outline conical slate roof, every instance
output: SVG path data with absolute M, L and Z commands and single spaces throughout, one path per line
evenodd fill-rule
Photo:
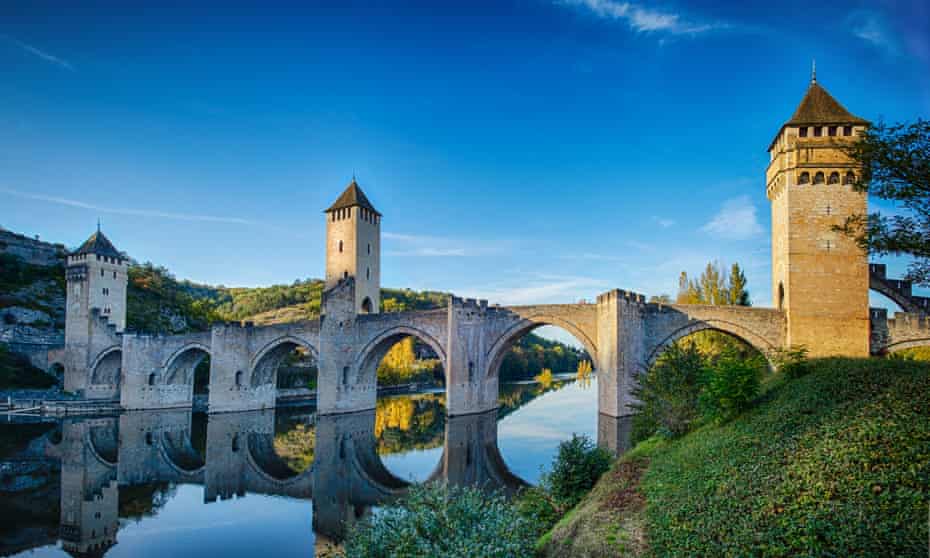
M 71 255 L 92 254 L 122 259 L 124 256 L 119 252 L 105 235 L 99 230 L 93 234 L 76 250 Z
M 791 119 L 785 125 L 822 124 L 868 124 L 868 121 L 852 114 L 820 85 L 813 80 Z
M 327 213 L 335 210 L 358 206 L 366 209 L 380 216 L 381 214 L 376 210 L 353 178 L 349 185 L 339 197 L 326 211 Z

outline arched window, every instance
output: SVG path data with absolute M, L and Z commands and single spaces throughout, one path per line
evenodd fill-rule
M 844 184 L 851 185 L 856 183 L 856 179 L 855 175 L 852 171 L 848 171 L 850 172 L 847 172 L 844 178 Z
M 780 282 L 778 288 L 778 297 L 777 306 L 778 310 L 784 310 L 784 305 L 785 293 L 783 283 Z
M 347 366 L 342 368 L 342 384 L 344 385 L 348 385 L 349 367 Z
M 809 184 L 810 182 L 810 174 L 807 172 L 802 172 L 799 178 L 799 184 Z
M 349 275 L 348 271 L 344 271 L 343 275 L 343 279 L 347 279 Z
M 366 279 L 370 279 L 370 268 L 366 268 Z
M 367 314 L 371 313 L 373 310 L 373 305 L 372 301 L 369 297 L 365 297 L 362 303 L 361 307 L 362 313 Z
M 151 432 L 146 432 L 145 437 L 145 444 L 151 446 L 153 442 L 153 437 Z
M 342 253 L 343 251 L 343 242 L 341 239 L 338 243 L 338 249 L 339 253 Z
M 832 172 L 829 177 L 828 182 L 830 184 L 839 184 L 840 182 L 840 176 L 838 172 Z
M 369 242 L 367 245 L 367 252 L 370 256 L 371 252 L 371 245 Z
M 814 177 L 814 184 L 823 184 L 825 180 L 825 177 L 823 172 L 817 172 Z
M 235 386 L 237 387 L 241 387 L 242 385 L 243 375 L 244 375 L 243 371 L 240 370 L 236 372 L 235 377 Z
M 156 376 L 154 373 L 150 373 L 148 377 L 148 385 L 150 386 L 154 386 L 156 381 Z
M 231 444 L 231 448 L 233 452 L 238 452 L 240 447 L 239 435 L 238 433 L 233 436 Z

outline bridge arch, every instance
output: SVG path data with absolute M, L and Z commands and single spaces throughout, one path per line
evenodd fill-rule
M 501 365 L 505 356 L 518 341 L 527 334 L 540 327 L 547 326 L 556 326 L 570 333 L 574 338 L 580 342 L 594 363 L 599 362 L 596 342 L 592 339 L 593 333 L 589 335 L 582 327 L 570 320 L 556 315 L 548 314 L 522 316 L 521 320 L 507 328 L 494 342 L 485 355 L 488 366 L 485 372 L 486 376 L 497 376 Z
M 870 277 L 869 289 L 882 295 L 896 304 L 902 311 L 912 313 L 923 312 L 923 309 L 914 303 L 912 299 L 896 289 L 886 281 L 872 274 Z
M 318 363 L 318 350 L 306 340 L 292 335 L 285 335 L 268 343 L 253 356 L 250 365 L 250 384 L 253 388 L 268 384 L 276 385 L 277 381 L 276 375 L 280 365 L 291 352 L 298 348 L 305 348 Z
M 680 339 L 701 331 L 717 331 L 734 337 L 758 351 L 766 360 L 770 368 L 774 368 L 773 357 L 778 345 L 747 328 L 736 323 L 718 319 L 692 321 L 669 334 L 663 339 L 657 343 L 647 352 L 648 356 L 645 363 L 645 370 L 650 370 L 663 352 Z
M 193 386 L 194 380 L 194 372 L 197 366 L 206 358 L 210 356 L 210 348 L 202 343 L 193 342 L 185 345 L 173 353 L 166 361 L 164 367 L 165 372 L 164 377 L 164 383 L 169 384 L 188 384 Z
M 100 352 L 94 361 L 91 366 L 90 385 L 102 385 L 119 386 L 121 381 L 122 349 L 120 345 L 114 345 Z
M 413 326 L 400 325 L 392 327 L 381 332 L 372 339 L 359 351 L 355 364 L 355 378 L 349 377 L 344 379 L 346 383 L 376 383 L 378 366 L 386 354 L 396 343 L 409 336 L 417 339 L 427 344 L 439 359 L 448 384 L 448 371 L 446 353 L 442 344 L 430 334 Z
M 160 437 L 159 450 L 166 463 L 182 475 L 195 475 L 203 471 L 206 465 L 204 456 L 193 447 L 190 429 L 164 431 Z
M 882 354 L 889 354 L 915 348 L 924 347 L 930 347 L 930 338 L 923 338 L 919 339 L 909 339 L 911 340 L 897 342 L 890 344 L 882 349 Z
M 248 462 L 256 474 L 272 485 L 281 486 L 300 482 L 304 479 L 313 475 L 314 471 L 314 464 L 310 464 L 306 469 L 300 471 L 296 470 L 279 455 L 274 446 L 274 433 L 252 432 L 246 435 L 247 457 Z

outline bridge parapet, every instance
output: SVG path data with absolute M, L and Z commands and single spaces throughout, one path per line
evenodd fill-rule
M 895 312 L 893 318 L 887 320 L 887 310 L 883 309 L 871 308 L 870 313 L 872 328 L 872 354 L 882 354 L 922 346 L 930 346 L 930 316 L 921 312 Z

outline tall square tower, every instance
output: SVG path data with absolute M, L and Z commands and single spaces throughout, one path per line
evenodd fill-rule
M 807 346 L 812 356 L 869 356 L 869 276 L 867 254 L 849 237 L 832 229 L 843 224 L 849 215 L 867 213 L 867 195 L 852 188 L 860 176 L 860 170 L 843 149 L 870 125 L 867 121 L 851 114 L 818 83 L 814 73 L 806 93 L 791 119 L 782 126 L 769 147 L 770 163 L 766 175 L 766 192 L 771 205 L 772 227 L 772 298 L 774 306 L 786 312 L 788 346 Z
M 325 211 L 327 223 L 326 262 L 325 288 L 330 289 L 341 281 L 352 277 L 355 282 L 355 309 L 358 314 L 378 313 L 380 308 L 380 229 L 381 215 L 373 206 L 353 178 L 349 185 L 332 206 Z

